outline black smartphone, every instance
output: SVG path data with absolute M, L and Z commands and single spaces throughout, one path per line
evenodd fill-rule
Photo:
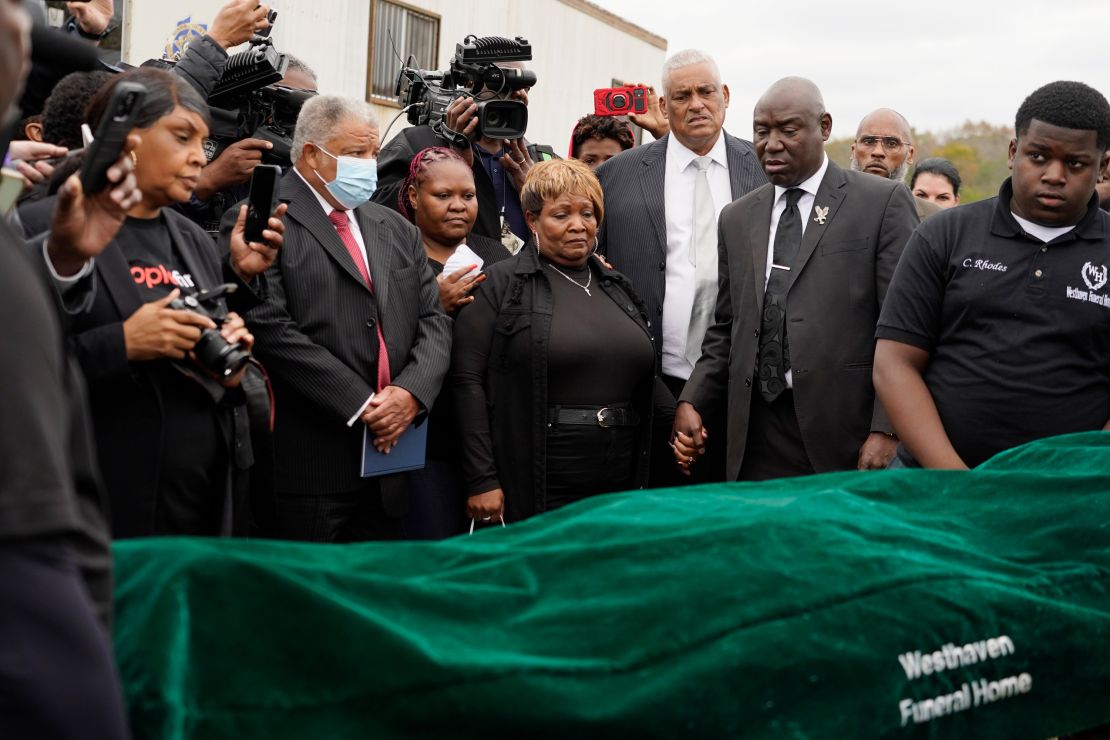
M 134 120 L 147 92 L 146 88 L 140 84 L 131 82 L 120 82 L 115 88 L 94 134 L 94 139 L 86 148 L 80 172 L 80 177 L 84 193 L 89 194 L 100 192 L 108 185 L 107 170 L 119 157 L 129 133 L 134 126 Z
M 254 167 L 251 178 L 248 202 L 248 210 L 244 234 L 245 242 L 265 242 L 262 233 L 266 228 L 268 220 L 278 206 L 277 197 L 277 187 L 281 172 L 280 166 L 259 164 Z

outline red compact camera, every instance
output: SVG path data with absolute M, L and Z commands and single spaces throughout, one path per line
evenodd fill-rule
M 603 88 L 594 90 L 595 114 L 601 116 L 608 116 L 625 115 L 630 113 L 639 114 L 646 114 L 648 105 L 647 87 L 642 85 L 611 88 Z

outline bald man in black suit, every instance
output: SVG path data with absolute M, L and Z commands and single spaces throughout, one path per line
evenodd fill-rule
M 896 448 L 889 419 L 875 398 L 871 377 L 875 324 L 888 285 L 902 250 L 918 221 L 909 191 L 897 182 L 841 169 L 827 159 L 823 148 L 833 125 L 817 87 L 807 79 L 787 78 L 774 84 L 757 103 L 754 116 L 755 148 L 770 183 L 726 207 L 718 220 L 720 280 L 714 323 L 707 332 L 703 352 L 681 396 L 675 420 L 675 456 L 684 472 L 696 464 L 705 436 L 701 411 L 727 401 L 727 429 L 709 429 L 710 434 L 727 435 L 727 480 L 757 480 L 827 471 L 886 467 Z

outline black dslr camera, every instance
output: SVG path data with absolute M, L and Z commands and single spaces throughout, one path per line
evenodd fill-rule
M 408 111 L 407 118 L 412 125 L 431 125 L 440 135 L 458 145 L 465 146 L 467 141 L 460 134 L 445 129 L 444 122 L 445 110 L 455 98 L 469 96 L 478 101 L 476 136 L 485 136 L 497 139 L 517 139 L 524 136 L 528 119 L 527 105 L 519 101 L 498 99 L 502 95 L 533 86 L 537 80 L 533 71 L 499 66 L 499 62 L 532 60 L 531 47 L 527 40 L 519 36 L 512 40 L 501 37 L 477 37 L 469 35 L 459 44 L 446 72 L 424 71 L 404 66 L 398 77 L 396 94 Z
M 238 343 L 230 344 L 219 334 L 219 328 L 227 318 L 227 312 L 222 300 L 224 296 L 237 290 L 235 284 L 226 284 L 194 295 L 182 295 L 169 304 L 172 309 L 189 311 L 211 319 L 218 327 L 214 329 L 205 329 L 194 347 L 193 352 L 199 365 L 220 378 L 231 377 L 248 363 L 252 356 Z

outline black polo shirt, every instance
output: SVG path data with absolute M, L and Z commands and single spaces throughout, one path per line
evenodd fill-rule
M 1007 178 L 996 198 L 948 210 L 923 222 L 910 238 L 885 297 L 875 336 L 916 346 L 931 353 L 925 379 L 953 448 L 972 467 L 1003 450 L 1037 439 L 1060 434 L 1101 429 L 1110 417 L 1110 216 L 1099 209 L 1097 197 L 1092 197 L 1086 215 L 1074 229 L 1046 243 L 1024 231 L 1010 212 L 1012 185 Z M 899 450 L 902 460 L 913 463 L 903 448 Z

